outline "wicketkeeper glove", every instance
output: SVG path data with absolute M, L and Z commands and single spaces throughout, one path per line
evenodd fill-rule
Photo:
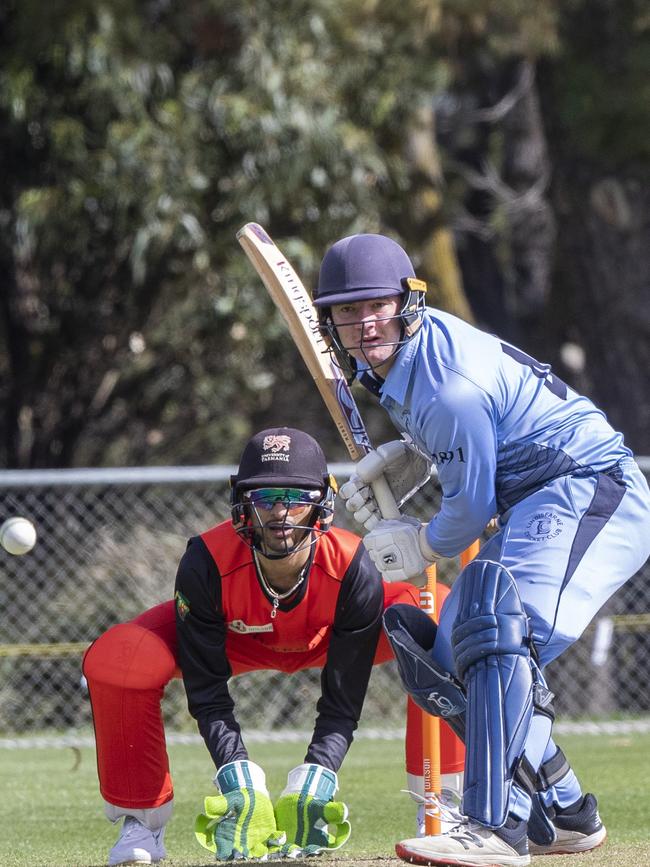
M 383 516 L 372 491 L 371 483 L 381 476 L 385 478 L 397 505 L 401 505 L 429 480 L 432 468 L 430 462 L 411 444 L 402 439 L 387 443 L 368 453 L 356 464 L 354 473 L 340 489 L 339 494 L 346 504 L 346 509 L 353 513 L 355 520 L 368 530 L 372 530 Z
M 426 525 L 411 516 L 404 516 L 400 519 L 384 520 L 380 521 L 373 530 L 364 537 L 363 542 L 372 560 L 384 579 L 389 582 L 400 581 L 409 581 L 418 583 L 428 567 L 438 560 L 441 556 L 430 547 L 426 535 Z
M 214 783 L 220 791 L 219 795 L 206 797 L 204 802 L 205 812 L 197 817 L 195 824 L 195 834 L 199 843 L 205 848 L 216 854 L 216 859 L 226 861 L 244 859 L 254 859 L 267 860 L 270 855 L 279 855 L 286 838 L 284 834 L 277 830 L 273 808 L 266 785 L 265 774 L 259 766 L 247 760 L 230 762 L 219 769 L 214 779 Z
M 286 833 L 287 841 L 282 850 L 283 855 L 294 858 L 316 855 L 340 848 L 349 838 L 351 831 L 346 804 L 332 800 L 339 786 L 336 773 L 317 764 L 304 763 L 289 772 L 287 784 L 275 806 L 276 821 L 279 829 Z

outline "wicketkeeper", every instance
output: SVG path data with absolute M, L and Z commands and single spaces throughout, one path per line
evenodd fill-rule
M 460 575 L 444 605 L 437 632 L 416 608 L 389 607 L 384 618 L 407 690 L 431 713 L 445 712 L 467 743 L 462 818 L 449 833 L 404 841 L 396 848 L 403 859 L 421 864 L 528 865 L 531 855 L 586 851 L 606 838 L 593 795 L 584 794 L 566 759 L 552 739 L 553 701 L 542 671 L 575 642 L 608 598 L 643 565 L 650 552 L 650 496 L 647 484 L 621 434 L 613 430 L 602 412 L 523 351 L 446 313 L 425 307 L 425 284 L 416 278 L 412 264 L 401 246 L 381 235 L 355 235 L 336 242 L 324 256 L 315 297 L 322 330 L 336 361 L 374 393 L 405 440 L 386 444 L 363 458 L 341 492 L 358 521 L 366 527 L 365 546 L 386 580 L 409 581 L 441 557 L 454 557 L 480 535 L 490 519 L 498 514 L 500 529 Z M 413 518 L 383 520 L 369 484 L 379 473 L 398 481 L 397 500 L 430 461 L 436 464 L 443 495 L 440 511 L 425 525 Z
M 163 833 L 172 811 L 173 794 L 160 707 L 164 686 L 181 671 L 190 708 L 216 767 L 216 793 L 207 797 L 195 828 L 196 838 L 220 860 L 312 855 L 339 848 L 351 834 L 347 806 L 335 798 L 338 787 L 337 773 L 350 745 L 359 720 L 372 666 L 394 658 L 381 626 L 384 607 L 400 601 L 406 608 L 418 607 L 418 593 L 410 583 L 384 584 L 358 536 L 332 526 L 335 486 L 321 449 L 312 437 L 296 429 L 274 428 L 255 435 L 246 445 L 231 490 L 232 518 L 191 539 L 178 567 L 174 600 L 154 607 L 131 622 L 111 628 L 90 647 L 84 661 L 94 718 L 100 786 L 108 818 L 115 822 L 124 817 L 120 835 L 109 856 L 109 864 L 156 863 L 165 857 Z M 314 730 L 303 763 L 289 772 L 286 786 L 273 804 L 263 770 L 248 757 L 228 687 L 230 676 L 266 669 L 291 673 L 308 668 L 323 669 Z M 407 767 L 410 789 L 422 791 L 421 710 L 409 699 L 407 714 Z M 441 769 L 448 783 L 463 770 L 463 744 L 443 725 Z

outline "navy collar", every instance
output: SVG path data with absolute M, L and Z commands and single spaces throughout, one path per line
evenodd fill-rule
M 371 374 L 369 371 L 365 370 L 358 375 L 358 381 L 368 390 L 377 397 L 381 397 L 381 391 L 384 384 L 385 380 L 376 374 Z

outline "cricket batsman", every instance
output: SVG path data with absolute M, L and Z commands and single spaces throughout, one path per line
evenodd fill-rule
M 647 484 L 621 434 L 612 429 L 604 414 L 527 353 L 446 313 L 425 306 L 426 285 L 417 279 L 410 259 L 398 244 L 383 235 L 361 234 L 339 240 L 325 253 L 314 298 L 324 335 L 338 364 L 375 394 L 404 439 L 383 445 L 363 458 L 341 491 L 348 508 L 368 531 L 364 545 L 386 581 L 410 581 L 438 558 L 458 555 L 497 514 L 500 528 L 459 576 L 445 602 L 434 638 L 418 610 L 397 605 L 387 610 L 383 622 L 395 649 L 403 682 L 414 698 L 432 713 L 454 709 L 449 720 L 465 739 L 466 755 L 461 821 L 446 833 L 401 841 L 396 850 L 402 859 L 418 864 L 527 866 L 531 854 L 576 853 L 600 846 L 606 835 L 593 794 L 584 794 L 573 770 L 552 738 L 553 697 L 544 680 L 543 669 L 576 641 L 606 601 L 643 565 L 650 552 L 650 497 Z M 410 473 L 415 477 L 423 458 L 436 464 L 443 496 L 440 511 L 424 524 L 413 518 L 383 520 L 369 485 L 379 473 L 404 485 Z
M 332 526 L 336 486 L 318 442 L 302 431 L 285 427 L 265 430 L 253 436 L 244 448 L 237 474 L 231 478 L 231 519 L 191 538 L 178 567 L 174 600 L 150 609 L 131 622 L 112 627 L 88 649 L 84 661 L 94 718 L 100 787 L 110 821 L 124 819 L 119 838 L 109 853 L 109 864 L 156 863 L 165 858 L 164 831 L 172 813 L 173 793 L 160 707 L 164 687 L 172 677 L 182 676 L 189 705 L 216 768 L 215 793 L 205 798 L 204 811 L 196 820 L 195 837 L 220 860 L 300 857 L 337 849 L 347 841 L 351 830 L 346 804 L 337 800 L 338 772 L 357 728 L 372 666 L 394 658 L 382 628 L 383 608 L 398 602 L 406 608 L 418 607 L 418 593 L 410 582 L 384 583 L 358 536 Z M 284 791 L 272 803 L 262 768 L 249 759 L 228 687 L 231 676 L 266 669 L 290 673 L 308 668 L 322 669 L 321 690 L 313 733 L 302 764 L 289 771 Z M 421 710 L 409 699 L 407 713 L 407 769 L 410 790 L 422 792 Z M 463 771 L 464 747 L 448 727 L 442 726 L 442 769 L 447 786 Z

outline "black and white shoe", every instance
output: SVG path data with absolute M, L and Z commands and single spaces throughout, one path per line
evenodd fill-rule
M 531 838 L 528 842 L 530 855 L 546 855 L 582 853 L 596 848 L 605 841 L 607 833 L 598 813 L 596 797 L 592 794 L 587 794 L 568 808 L 562 809 L 555 807 L 549 817 L 555 831 L 555 841 L 543 844 L 535 843 Z

